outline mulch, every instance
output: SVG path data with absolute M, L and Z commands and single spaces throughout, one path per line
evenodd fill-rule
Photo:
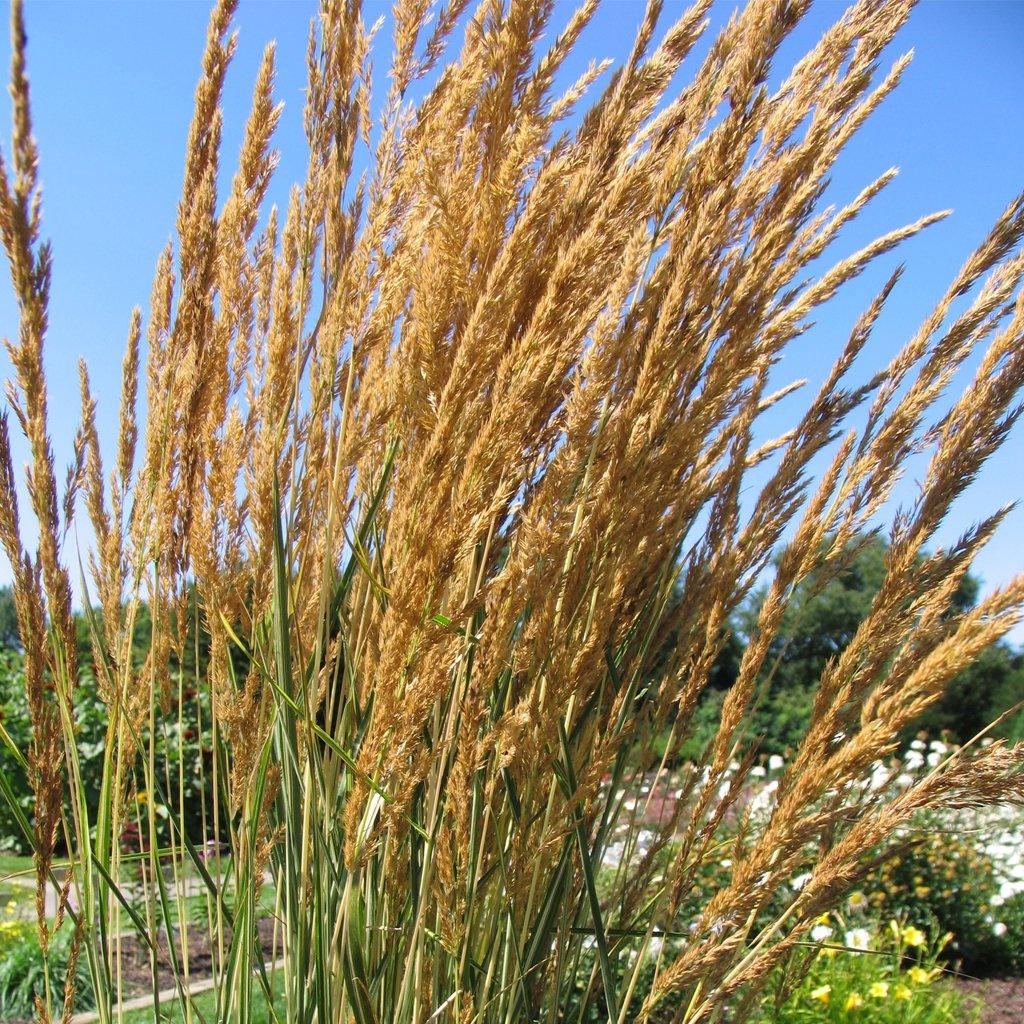
M 152 969 L 149 949 L 133 935 L 125 935 L 121 942 L 121 987 L 124 997 L 128 998 L 152 991 Z M 213 955 L 208 936 L 201 927 L 191 926 L 188 931 L 188 976 L 192 982 L 211 976 L 213 964 Z M 158 971 L 158 989 L 163 990 L 174 986 L 175 979 L 166 945 L 162 944 L 157 961 Z M 266 956 L 272 952 L 274 920 L 266 916 L 258 922 L 259 937 Z M 177 955 L 181 957 L 181 944 L 179 939 L 175 946 Z M 231 935 L 228 929 L 227 941 Z
M 956 983 L 958 989 L 966 995 L 974 1006 L 980 1007 L 982 1024 L 1021 1024 L 1024 1020 L 1024 979 L 1020 978 L 978 980 L 958 979 Z

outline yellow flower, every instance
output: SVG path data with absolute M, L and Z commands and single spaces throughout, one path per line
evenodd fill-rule
M 825 1004 L 829 1003 L 831 992 L 831 986 L 826 984 L 812 990 L 810 994 L 810 998 Z
M 863 1005 L 864 1001 L 861 995 L 853 991 L 847 998 L 844 1009 L 848 1011 L 859 1008 Z
M 145 790 L 137 792 L 136 801 L 139 803 L 146 803 L 148 799 L 148 794 Z
M 919 947 L 925 944 L 926 936 L 918 929 L 910 924 L 902 929 L 902 940 L 905 945 L 909 947 Z
M 889 986 L 888 982 L 882 981 L 875 981 L 870 987 L 869 992 L 869 996 L 873 998 L 886 999 L 889 994 Z
M 912 997 L 912 992 L 910 988 L 904 984 L 900 984 L 895 987 L 894 994 L 895 999 L 903 1001 L 910 1000 Z
M 916 965 L 907 970 L 907 975 L 913 983 L 923 985 L 928 984 L 931 980 L 931 976 L 930 972 Z

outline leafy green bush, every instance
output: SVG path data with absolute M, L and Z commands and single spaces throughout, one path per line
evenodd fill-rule
M 607 1024 L 608 1012 L 601 988 L 596 947 L 592 937 L 584 940 L 580 956 L 579 969 L 573 972 L 570 992 L 565 1002 L 564 1020 L 576 1024 Z M 679 940 L 671 939 L 664 942 L 658 938 L 653 938 L 644 955 L 644 962 L 638 974 L 636 992 L 642 998 L 650 992 L 659 960 L 662 968 L 682 951 L 683 945 Z M 685 1003 L 684 993 L 672 992 L 654 1010 L 650 1018 L 651 1024 L 665 1024 L 677 1018 Z M 625 945 L 615 953 L 623 965 L 633 966 L 637 953 L 631 946 Z
M 971 975 L 988 976 L 1019 974 L 1024 967 L 1024 923 L 1021 919 L 1024 896 L 1024 849 L 1020 811 L 1009 805 L 984 810 L 952 809 L 921 814 L 904 835 L 907 846 L 901 854 L 885 862 L 863 882 L 863 889 L 874 913 L 899 917 L 925 929 L 933 928 L 953 935 L 945 956 Z M 954 750 L 943 741 L 917 739 L 890 770 L 891 785 L 904 788 Z
M 11 649 L 0 648 L 0 724 L 6 731 L 14 745 L 21 751 L 27 750 L 31 738 L 24 681 L 20 655 Z M 0 743 L 0 772 L 11 788 L 18 807 L 27 819 L 33 812 L 34 800 L 23 771 L 5 743 Z M 0 850 L 28 851 L 14 812 L 6 800 L 0 800 Z
M 960 960 L 965 971 L 972 974 L 991 972 L 992 955 L 998 940 L 989 921 L 992 894 L 998 889 L 993 864 L 973 835 L 947 831 L 938 820 L 922 822 L 923 830 L 930 824 L 934 831 L 922 831 L 905 853 L 885 863 L 866 884 L 872 905 L 878 912 L 898 915 L 922 929 L 935 928 L 954 935 L 948 953 Z
M 51 992 L 63 995 L 73 932 L 67 924 L 51 941 L 48 958 L 44 961 L 35 926 L 22 921 L 6 920 L 0 924 L 0 1020 L 36 1019 L 35 997 L 44 995 L 48 977 Z M 76 1012 L 92 1008 L 94 1000 L 85 958 L 79 956 L 75 972 L 76 976 L 74 1008 Z
M 993 959 L 991 969 L 993 973 L 1017 977 L 1024 976 L 1024 893 L 1018 893 L 996 907 L 992 916 L 996 918 L 991 930 L 995 941 L 988 943 Z
M 203 805 L 210 809 L 212 741 L 208 692 L 186 691 L 185 718 L 163 722 L 155 747 L 156 769 L 161 780 L 169 779 L 177 796 L 180 771 L 184 806 L 189 810 L 184 823 L 191 836 L 201 837 Z M 108 710 L 100 698 L 95 677 L 89 668 L 82 667 L 74 697 L 82 785 L 89 808 L 94 810 L 98 801 L 102 777 Z M 18 751 L 27 751 L 31 738 L 21 653 L 0 646 L 0 722 Z M 15 802 L 27 820 L 32 820 L 34 801 L 25 773 L 6 743 L 0 742 L 0 771 L 11 788 Z M 6 799 L 0 799 L 0 850 L 28 853 L 29 848 L 13 810 Z M 141 842 L 129 834 L 124 837 L 130 851 L 139 849 Z M 170 838 L 164 834 L 161 843 Z
M 84 791 L 90 806 L 95 806 L 101 783 L 107 710 L 99 700 L 95 680 L 87 670 L 82 670 L 74 701 L 77 727 L 79 760 Z M 10 648 L 0 648 L 0 722 L 16 748 L 24 753 L 29 750 L 31 735 L 23 669 L 22 654 Z M 26 819 L 31 820 L 34 810 L 34 801 L 25 772 L 5 743 L 0 743 L 0 770 L 12 792 L 16 804 Z M 29 853 L 29 846 L 7 799 L 0 801 L 0 850 Z

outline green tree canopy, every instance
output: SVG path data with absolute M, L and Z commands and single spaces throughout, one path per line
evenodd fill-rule
M 777 754 L 795 746 L 808 724 L 813 693 L 827 664 L 851 642 L 884 577 L 888 545 L 881 536 L 859 537 L 848 566 L 822 585 L 811 577 L 796 590 L 765 661 L 760 680 L 760 704 L 755 719 L 756 732 L 763 737 L 763 750 Z M 924 714 L 917 727 L 935 735 L 946 731 L 957 742 L 965 742 L 1007 710 L 1024 699 L 1024 656 L 1002 641 L 984 651 L 976 662 L 949 682 L 945 696 Z M 715 729 L 724 692 L 735 678 L 723 671 L 739 662 L 732 658 L 716 666 L 717 676 L 698 712 L 694 737 L 687 750 L 694 754 Z M 762 588 L 754 593 L 734 623 L 741 646 L 752 631 L 766 590 Z M 953 601 L 954 611 L 962 612 L 974 606 L 979 592 L 979 581 L 970 574 L 964 578 Z M 997 735 L 1024 735 L 1024 714 L 1016 713 L 993 732 Z
M 0 589 L 0 649 L 20 650 L 21 646 L 12 587 L 3 585 Z

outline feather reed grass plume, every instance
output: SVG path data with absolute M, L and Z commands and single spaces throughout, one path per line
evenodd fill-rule
M 554 84 L 598 5 L 586 0 L 551 41 L 552 0 L 397 0 L 389 93 L 376 109 L 369 95 L 374 34 L 356 0 L 324 0 L 309 37 L 305 175 L 282 210 L 264 208 L 276 157 L 273 46 L 262 59 L 233 179 L 222 197 L 221 96 L 234 50 L 234 0 L 219 0 L 209 20 L 173 242 L 158 259 L 148 315 L 131 313 L 112 471 L 104 471 L 93 392 L 81 366 L 82 424 L 62 501 L 51 452 L 43 358 L 50 280 L 31 125 L 22 3 L 12 5 L 14 141 L 0 172 L 0 230 L 20 315 L 7 398 L 31 450 L 27 487 L 40 538 L 35 552 L 23 545 L 6 415 L 0 419 L 0 536 L 12 566 L 34 741 L 24 758 L 37 803 L 32 821 L 43 946 L 54 928 L 42 897 L 58 845 L 71 862 L 57 917 L 71 913 L 104 1024 L 116 1019 L 123 909 L 155 965 L 162 946 L 188 1020 L 203 1019 L 188 993 L 187 916 L 168 875 L 201 879 L 221 1020 L 247 1022 L 260 990 L 282 989 L 287 1022 L 558 1021 L 595 1005 L 611 1024 L 669 1017 L 692 1023 L 751 1013 L 769 974 L 870 866 L 876 849 L 924 807 L 1022 798 L 1021 750 L 994 744 L 953 755 L 900 797 L 853 798 L 849 784 L 886 755 L 952 676 L 1021 618 L 1024 577 L 962 614 L 951 605 L 958 583 L 1005 513 L 997 511 L 948 548 L 932 550 L 938 527 L 1018 418 L 1024 374 L 1024 198 L 1014 198 L 913 338 L 864 384 L 860 358 L 900 273 L 884 283 L 790 431 L 766 440 L 763 414 L 797 386 L 770 393 L 772 370 L 818 308 L 878 259 L 946 214 L 917 219 L 821 269 L 820 257 L 895 175 L 888 170 L 841 209 L 821 206 L 826 183 L 846 143 L 898 83 L 909 56 L 883 70 L 879 57 L 909 16 L 909 1 L 856 0 L 774 89 L 768 75 L 807 0 L 751 0 L 727 22 L 681 87 L 677 75 L 707 28 L 708 0 L 671 15 L 649 0 L 623 65 L 593 64 L 562 94 Z M 822 672 L 809 725 L 765 822 L 744 819 L 743 783 L 758 754 L 750 723 L 771 649 L 795 590 L 838 575 L 887 504 L 908 458 L 929 457 L 918 497 L 893 520 L 885 579 L 858 633 Z M 778 554 L 776 567 L 704 762 L 685 770 L 681 796 L 638 851 L 644 793 L 678 759 L 731 617 Z M 95 539 L 84 600 L 93 660 L 109 719 L 99 806 L 86 800 L 76 754 L 76 648 L 66 541 L 79 493 Z M 683 899 L 737 816 L 744 820 L 729 878 L 686 930 Z M 155 753 L 194 708 L 208 708 L 214 756 L 160 773 Z M 145 836 L 146 912 L 127 903 L 121 835 L 133 820 Z M 185 772 L 209 780 L 202 836 L 186 827 Z M 257 926 L 269 897 L 284 967 L 268 972 Z M 770 895 L 799 870 L 810 878 L 783 914 L 770 913 Z M 683 930 L 679 951 L 654 953 L 654 981 L 638 985 L 652 940 Z M 976 378 L 948 404 L 953 374 L 980 350 Z M 613 835 L 628 849 L 610 881 L 599 873 Z M 46 991 L 38 1018 L 69 1012 L 71 996 Z M 186 679 L 190 644 L 204 652 Z M 202 857 L 203 840 L 230 855 Z

